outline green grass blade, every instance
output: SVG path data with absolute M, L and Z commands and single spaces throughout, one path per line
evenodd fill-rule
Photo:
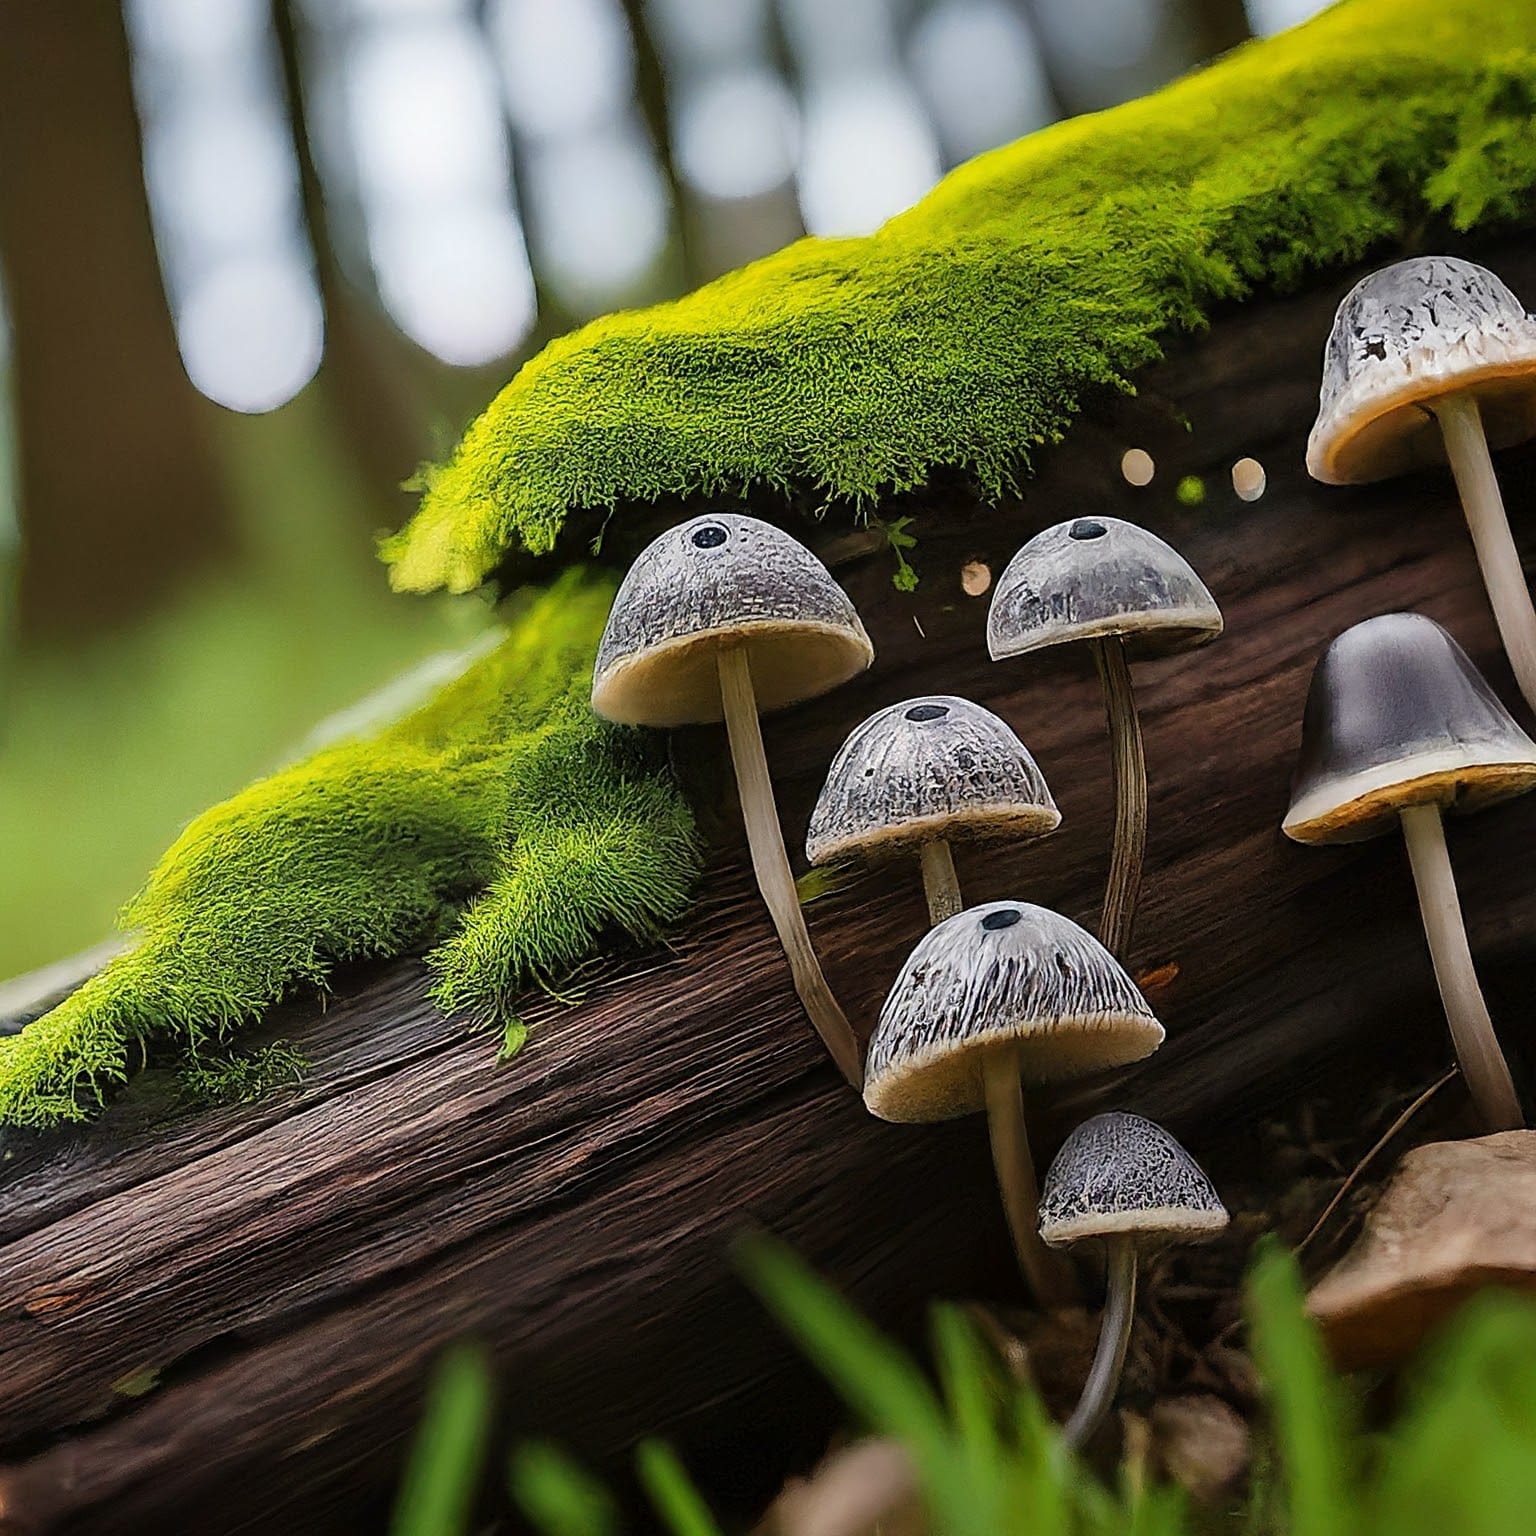
M 1288 1511 L 1287 1536 L 1360 1536 L 1351 1517 L 1354 1500 L 1346 1450 L 1349 1425 L 1339 1384 L 1327 1365 L 1317 1329 L 1306 1316 L 1299 1268 L 1289 1253 L 1272 1242 L 1264 1245 L 1248 1279 L 1248 1305 L 1253 1354 L 1265 1381 L 1273 1427 L 1279 1451 Z
M 721 1536 L 720 1529 L 681 1462 L 671 1448 L 662 1441 L 650 1439 L 640 1443 L 636 1450 L 636 1465 L 639 1479 L 653 1507 L 672 1536 Z
M 559 1448 L 545 1441 L 527 1442 L 514 1453 L 509 1466 L 509 1486 L 512 1497 L 542 1536 L 614 1536 L 620 1527 L 617 1508 L 606 1488 Z
M 389 1528 L 391 1536 L 464 1536 L 469 1530 L 492 1420 L 493 1384 L 484 1356 L 471 1346 L 454 1346 L 439 1363 L 428 1393 L 426 1410 L 407 1464 Z

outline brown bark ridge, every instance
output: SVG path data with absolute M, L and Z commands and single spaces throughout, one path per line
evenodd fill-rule
M 531 1004 L 532 1036 L 520 1059 L 495 1069 L 487 1041 L 434 1014 L 414 961 L 353 971 L 326 1008 L 296 1002 L 264 1029 L 298 1041 L 317 1063 L 306 1085 L 257 1106 L 175 1115 L 151 1072 L 86 1132 L 8 1141 L 0 1173 L 0 1505 L 16 1530 L 365 1530 L 390 1489 L 431 1358 L 452 1337 L 483 1339 L 506 1382 L 504 1435 L 545 1432 L 610 1465 L 645 1431 L 670 1435 L 718 1499 L 750 1504 L 820 1452 L 837 1410 L 731 1273 L 728 1239 L 749 1222 L 778 1230 L 885 1325 L 907 1332 L 935 1293 L 1018 1299 L 979 1118 L 931 1128 L 876 1123 L 843 1084 L 801 1014 L 736 832 L 713 855 L 701 900 L 668 953 L 616 960 L 576 1008 Z M 1430 1076 L 1450 1054 L 1403 852 L 1396 840 L 1318 851 L 1287 844 L 1279 832 L 1311 665 L 1333 633 L 1378 611 L 1418 607 L 1447 625 L 1519 710 L 1448 474 L 1433 471 L 1375 488 L 1331 489 L 1310 482 L 1301 463 L 1328 320 L 1351 275 L 1335 275 L 1304 294 L 1231 310 L 1143 377 L 1138 398 L 1096 401 L 1018 503 L 973 511 L 959 489 L 915 499 L 922 584 L 912 598 L 892 591 L 890 560 L 846 539 L 839 568 L 876 642 L 876 666 L 848 687 L 764 722 L 790 849 L 795 850 L 830 757 L 849 727 L 876 708 L 922 692 L 961 692 L 1005 715 L 1036 755 L 1065 817 L 1059 833 L 1032 845 L 956 849 L 968 901 L 1019 895 L 1093 924 L 1107 867 L 1114 797 L 1098 687 L 1081 647 L 996 665 L 985 658 L 985 600 L 964 594 L 961 567 L 984 561 L 995 573 L 1029 533 L 1064 516 L 1108 512 L 1148 524 L 1186 553 L 1224 607 L 1227 634 L 1205 651 L 1144 665 L 1137 678 L 1151 789 L 1146 889 L 1130 961 L 1170 1034 L 1158 1055 L 1114 1081 L 1031 1098 L 1041 1158 L 1088 1105 L 1117 1104 L 1163 1119 L 1221 1183 L 1256 1152 L 1255 1121 L 1320 1084 L 1371 1087 L 1406 1070 Z M 1452 826 L 1452 850 L 1475 951 L 1518 1083 L 1529 1085 L 1536 898 L 1523 850 L 1536 830 L 1530 797 Z M 833 987 L 866 1032 L 901 958 L 926 928 L 917 861 L 906 859 L 813 903 L 807 915 Z M 673 756 L 717 808 L 726 744 L 717 728 L 676 733 Z M 1536 455 L 1526 448 L 1500 458 L 1516 538 L 1536 545 Z M 1246 506 L 1230 490 L 1230 465 L 1246 454 L 1265 463 L 1268 494 Z M 1497 247 L 1483 254 L 1520 291 L 1536 291 L 1536 257 Z M 1158 477 L 1143 491 L 1122 482 L 1117 461 L 1133 443 L 1154 453 Z M 1185 508 L 1172 491 L 1186 473 L 1206 478 L 1205 504 Z

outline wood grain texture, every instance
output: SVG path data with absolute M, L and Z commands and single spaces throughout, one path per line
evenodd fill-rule
M 836 1409 L 731 1273 L 728 1238 L 751 1221 L 787 1236 L 886 1325 L 908 1332 L 933 1293 L 1017 1297 L 979 1118 L 930 1129 L 876 1123 L 843 1086 L 808 1029 L 749 879 L 732 806 L 705 815 L 719 842 L 699 904 L 670 955 L 632 957 L 595 982 L 579 1008 L 532 1001 L 530 1045 L 500 1070 L 486 1041 L 433 1013 L 416 962 L 351 971 L 325 1008 L 295 1002 L 262 1030 L 298 1041 L 317 1065 L 305 1086 L 249 1108 L 179 1114 L 162 1075 L 151 1072 L 87 1132 L 8 1139 L 0 1175 L 0 1514 L 15 1530 L 313 1532 L 368 1529 L 390 1487 L 432 1356 L 465 1332 L 486 1341 L 505 1380 L 504 1433 L 547 1432 L 610 1464 L 644 1431 L 670 1434 L 719 1497 L 748 1505 L 820 1449 Z M 1018 504 L 971 511 L 962 487 L 913 498 L 922 586 L 911 598 L 892 591 L 889 562 L 855 539 L 827 544 L 877 646 L 875 668 L 838 692 L 764 722 L 788 840 L 796 849 L 830 758 L 852 723 L 916 693 L 959 692 L 1001 713 L 1037 757 L 1064 817 L 1043 842 L 956 849 L 967 901 L 1021 897 L 1093 925 L 1107 864 L 1113 800 L 1101 702 L 1085 650 L 990 663 L 983 640 L 986 602 L 961 590 L 961 566 L 983 560 L 995 573 L 1039 526 L 1090 511 L 1143 521 L 1185 553 L 1223 606 L 1227 634 L 1204 652 L 1134 665 L 1151 789 L 1147 882 L 1130 959 L 1170 1035 L 1161 1053 L 1112 1084 L 1076 1085 L 1030 1104 L 1042 1161 L 1085 1108 L 1110 1102 L 1163 1119 L 1215 1178 L 1253 1154 L 1252 1118 L 1321 1082 L 1371 1084 L 1450 1059 L 1403 849 L 1391 841 L 1315 851 L 1287 844 L 1278 832 L 1311 664 L 1333 633 L 1370 613 L 1417 607 L 1449 626 L 1523 720 L 1447 473 L 1353 491 L 1316 486 L 1301 467 L 1323 340 L 1349 273 L 1303 295 L 1235 310 L 1147 374 L 1138 398 L 1097 401 Z M 1522 1088 L 1536 1059 L 1527 1000 L 1536 971 L 1535 799 L 1451 825 L 1451 851 L 1495 1019 Z M 916 859 L 894 861 L 808 909 L 831 983 L 865 1033 L 906 952 L 927 926 Z M 697 727 L 674 735 L 673 760 L 709 806 L 729 779 L 722 731 Z M 1535 454 L 1524 448 L 1498 460 L 1517 540 L 1536 550 Z M 1268 494 L 1246 506 L 1230 490 L 1230 464 L 1246 454 L 1265 463 Z M 1536 293 L 1536 256 L 1497 248 L 1484 254 L 1518 291 Z M 1154 453 L 1158 478 L 1142 491 L 1118 478 L 1120 452 L 1135 443 Z M 1206 504 L 1185 509 L 1172 488 L 1185 473 L 1206 477 Z

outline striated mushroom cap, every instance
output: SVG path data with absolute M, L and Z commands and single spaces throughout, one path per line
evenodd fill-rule
M 598 651 L 592 693 L 593 710 L 607 718 L 627 724 L 667 726 L 718 721 L 723 716 L 715 654 L 726 643 L 746 648 L 760 712 L 765 713 L 826 692 L 869 666 L 874 650 L 850 600 L 815 555 L 787 533 L 748 515 L 720 512 L 697 517 L 663 533 L 640 553 L 618 590 Z
M 1039 1231 L 1043 1240 L 1054 1247 L 1068 1246 L 1087 1239 L 1127 1235 L 1143 1248 L 1170 1242 L 1198 1241 L 1225 1228 L 1230 1218 L 1207 1176 L 1179 1142 L 1158 1124 L 1134 1114 L 1112 1111 L 1092 1117 L 1071 1132 L 1048 1169 L 1042 1192 Z
M 1470 811 L 1536 787 L 1536 744 L 1522 731 L 1453 637 L 1431 618 L 1415 613 L 1394 613 L 1367 620 L 1342 632 L 1323 654 L 1314 671 L 1306 706 L 1291 805 L 1282 825 L 1287 836 L 1304 843 L 1353 842 L 1393 829 L 1403 807 L 1430 802 L 1454 811 Z
M 895 851 L 934 838 L 1007 836 L 1025 838 L 1042 836 L 1059 826 L 1060 814 L 1035 760 L 1006 722 L 987 709 L 957 696 L 940 695 L 902 701 L 870 716 L 850 734 L 834 758 L 811 817 L 806 851 L 811 864 Z
M 994 661 L 1074 640 L 1120 636 L 1134 655 L 1160 655 L 1197 647 L 1216 638 L 1224 628 L 1221 613 L 1208 589 L 1182 556 L 1162 539 L 1132 523 L 1110 517 L 1090 517 L 1060 523 L 1037 534 L 1017 552 L 998 581 L 989 612 L 987 634 L 989 652 Z
M 1497 275 L 1471 262 L 1451 257 L 1424 256 L 1404 260 L 1372 273 L 1355 285 L 1339 306 L 1325 350 L 1319 414 L 1309 438 L 1306 467 L 1314 478 L 1327 483 L 1359 483 L 1387 477 L 1420 463 L 1445 461 L 1442 434 L 1424 407 L 1437 397 L 1461 390 L 1477 395 L 1490 445 L 1508 446 L 1536 435 L 1536 323 Z
M 1165 1033 L 1131 978 L 1092 935 L 1062 915 L 1029 903 L 998 901 L 970 908 L 933 927 L 911 953 L 884 1003 L 866 1058 L 864 1096 L 867 1109 L 882 1119 L 911 1122 L 945 1120 L 984 1108 L 983 1060 L 989 1051 L 1017 1048 L 1022 1076 L 1037 1081 L 1069 1078 L 1143 1059 L 1161 1044 Z

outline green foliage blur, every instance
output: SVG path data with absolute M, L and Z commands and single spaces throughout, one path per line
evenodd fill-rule
M 1355 1383 L 1338 1378 L 1326 1364 L 1317 1330 L 1304 1315 L 1301 1277 L 1289 1253 L 1273 1244 L 1263 1250 L 1247 1282 L 1250 1341 L 1265 1384 L 1268 1412 L 1258 1469 L 1246 1498 L 1225 1511 L 1193 1506 L 1178 1489 L 1154 1485 L 1130 1468 L 1109 1488 L 1066 1451 L 1033 1392 L 1009 1380 L 960 1310 L 940 1306 L 932 1314 L 933 1377 L 877 1331 L 787 1249 L 760 1238 L 744 1248 L 743 1269 L 765 1305 L 839 1391 L 859 1428 L 900 1441 L 912 1458 L 933 1536 L 1414 1536 L 1525 1536 L 1536 1508 L 1536 1305 L 1494 1292 L 1471 1303 L 1415 1364 L 1390 1426 L 1362 1431 Z M 457 1351 L 440 1366 L 396 1510 L 391 1536 L 466 1536 L 492 1408 L 486 1369 Z M 511 1497 L 542 1536 L 617 1536 L 626 1528 L 613 1498 L 587 1472 L 555 1446 L 536 1441 L 515 1451 L 508 1474 Z M 637 1479 L 662 1528 L 676 1536 L 719 1536 L 720 1529 L 674 1453 L 658 1441 L 645 1441 L 636 1451 Z
M 98 943 L 110 933 L 118 910 L 191 816 L 314 747 L 317 721 L 348 708 L 431 656 L 464 647 L 490 622 L 490 608 L 478 598 L 406 601 L 391 595 L 369 541 L 363 493 L 309 394 L 268 416 L 229 419 L 219 455 L 243 541 L 240 556 L 134 626 L 24 657 L 4 691 L 0 738 L 0 867 L 23 873 L 0 883 L 0 980 Z

